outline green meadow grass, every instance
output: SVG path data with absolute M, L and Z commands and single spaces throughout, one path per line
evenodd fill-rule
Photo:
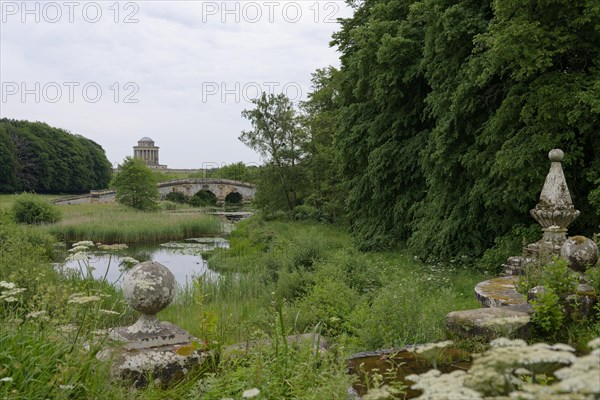
M 160 317 L 180 325 L 194 334 L 214 340 L 220 345 L 247 341 L 252 332 L 272 329 L 265 323 L 274 304 L 282 307 L 288 333 L 301 333 L 319 329 L 334 342 L 343 343 L 348 350 L 359 351 L 446 339 L 444 317 L 450 311 L 480 307 L 472 292 L 474 285 L 487 277 L 483 274 L 457 265 L 427 265 L 401 252 L 363 253 L 356 251 L 349 235 L 339 227 L 296 222 L 259 222 L 252 220 L 240 223 L 230 238 L 230 250 L 217 250 L 208 255 L 209 267 L 221 273 L 220 281 L 214 282 L 200 279 L 181 290 L 177 301 L 161 313 Z
M 430 265 L 415 259 L 403 251 L 360 253 L 347 232 L 340 227 L 299 222 L 266 222 L 254 217 L 240 223 L 230 236 L 230 247 L 206 254 L 210 267 L 220 272 L 219 279 L 197 278 L 179 290 L 173 303 L 158 315 L 159 319 L 171 322 L 187 330 L 209 348 L 222 354 L 227 345 L 266 339 L 242 358 L 222 360 L 213 372 L 203 375 L 193 372 L 178 385 L 165 389 L 153 386 L 134 390 L 110 378 L 109 364 L 97 360 L 95 355 L 101 346 L 86 350 L 83 344 L 96 343 L 98 329 L 132 324 L 138 316 L 125 303 L 119 288 L 98 281 L 61 275 L 50 265 L 47 250 L 54 240 L 46 233 L 55 229 L 65 233 L 70 226 L 86 239 L 106 242 L 139 240 L 156 225 L 152 238 L 175 234 L 171 230 L 197 218 L 216 230 L 218 220 L 195 214 L 140 213 L 114 206 L 84 205 L 63 207 L 64 220 L 59 226 L 19 226 L 10 220 L 10 214 L 0 210 L 0 313 L 0 399 L 128 399 L 137 400 L 242 398 L 243 391 L 260 389 L 260 399 L 346 399 L 353 377 L 348 375 L 345 358 L 355 352 L 447 339 L 443 318 L 450 311 L 480 307 L 473 294 L 474 284 L 489 277 L 460 263 L 459 259 Z M 307 344 L 298 347 L 289 345 L 283 338 L 291 333 L 322 333 L 330 343 L 330 349 L 324 355 Z M 72 301 L 82 294 L 88 296 L 89 302 Z M 7 298 L 12 285 L 22 289 Z
M 142 212 L 112 204 L 95 204 L 91 205 L 71 205 L 59 207 L 63 216 L 61 222 L 51 225 L 36 227 L 36 229 L 49 233 L 64 241 L 90 240 L 105 243 L 152 243 L 171 240 L 185 239 L 191 237 L 217 235 L 222 232 L 222 224 L 219 219 L 199 212 L 182 214 L 162 212 L 150 213 Z

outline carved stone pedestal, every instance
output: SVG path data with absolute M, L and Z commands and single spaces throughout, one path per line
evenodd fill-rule
M 202 368 L 211 369 L 215 363 L 213 355 L 201 348 L 200 341 L 181 328 L 171 323 L 158 321 L 155 314 L 169 305 L 173 298 L 176 287 L 174 276 L 167 268 L 158 263 L 149 261 L 139 264 L 128 272 L 123 281 L 123 291 L 125 299 L 131 307 L 143 314 L 133 326 L 114 328 L 110 337 L 113 342 L 111 346 L 100 352 L 97 357 L 102 360 L 110 360 L 113 364 L 112 371 L 115 376 L 132 382 L 135 387 L 142 387 L 151 382 L 163 386 L 167 386 L 181 379 L 193 369 Z

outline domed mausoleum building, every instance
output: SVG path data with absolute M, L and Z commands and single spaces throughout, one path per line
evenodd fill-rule
M 134 151 L 134 158 L 139 158 L 143 160 L 149 167 L 157 169 L 164 169 L 168 166 L 159 164 L 159 147 L 155 146 L 155 142 L 151 138 L 147 137 L 143 137 L 138 141 L 138 145 L 133 147 Z

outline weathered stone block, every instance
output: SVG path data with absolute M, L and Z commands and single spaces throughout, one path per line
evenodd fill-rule
M 515 290 L 515 284 L 518 280 L 518 276 L 508 276 L 496 278 L 481 282 L 475 286 L 475 295 L 483 307 L 497 307 L 523 304 L 527 302 L 526 298 Z
M 112 362 L 111 372 L 114 377 L 130 382 L 134 386 L 140 388 L 152 383 L 164 387 L 171 385 L 179 381 L 192 371 L 212 371 L 216 368 L 217 358 L 213 353 L 202 350 L 193 350 L 195 342 L 191 342 L 172 345 L 157 346 L 146 348 L 138 348 L 130 350 L 124 347 L 108 348 L 97 354 L 98 359 Z
M 479 336 L 483 337 L 489 340 L 500 337 L 527 338 L 531 336 L 531 323 L 530 308 L 528 304 L 524 304 L 519 306 L 495 307 L 491 308 L 483 308 L 471 310 L 450 312 L 446 317 L 446 327 L 448 331 L 458 336 L 467 338 Z

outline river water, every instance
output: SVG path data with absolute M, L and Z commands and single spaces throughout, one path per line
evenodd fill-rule
M 220 274 L 209 269 L 206 261 L 201 257 L 201 252 L 222 248 L 228 248 L 229 244 L 224 238 L 214 237 L 216 238 L 193 238 L 180 242 L 172 242 L 155 245 L 132 245 L 126 249 L 115 251 L 100 250 L 92 247 L 85 255 L 84 259 L 69 259 L 57 266 L 65 271 L 77 273 L 86 277 L 90 273 L 97 279 L 105 279 L 109 282 L 119 285 L 125 270 L 121 265 L 124 257 L 130 257 L 141 262 L 152 260 L 162 264 L 171 270 L 180 286 L 185 286 L 187 282 L 191 282 L 192 278 L 204 276 L 208 279 L 217 279 Z

